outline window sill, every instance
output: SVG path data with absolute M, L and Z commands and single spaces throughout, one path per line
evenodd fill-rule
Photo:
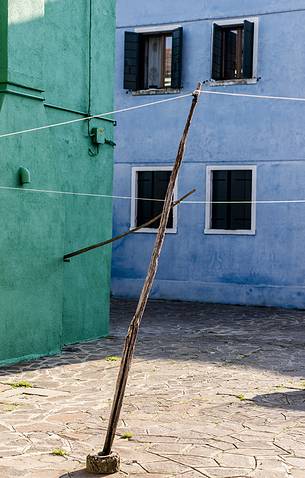
M 205 229 L 204 232 L 204 234 L 211 235 L 247 235 L 245 236 L 253 235 L 251 236 L 256 235 L 256 230 L 230 230 L 212 229 Z
M 136 231 L 135 230 L 135 234 L 139 234 L 143 233 L 148 234 L 156 234 L 158 233 L 158 229 L 147 228 L 143 228 L 143 229 Z M 177 228 L 172 228 L 174 229 L 166 229 L 166 234 L 176 234 L 177 232 Z M 135 227 L 134 225 L 133 227 Z
M 143 96 L 158 95 L 175 94 L 179 94 L 181 91 L 181 89 L 167 88 L 162 88 L 160 89 L 148 89 L 144 90 L 132 91 L 132 95 L 135 96 Z
M 260 80 L 257 78 L 250 78 L 249 79 L 245 79 L 225 80 L 211 80 L 206 82 L 205 85 L 212 87 L 230 86 L 235 85 L 250 85 L 255 84 Z

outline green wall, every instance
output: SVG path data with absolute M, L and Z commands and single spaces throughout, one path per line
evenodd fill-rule
M 107 138 L 113 139 L 113 122 L 96 119 L 79 123 L 22 135 L 0 139 L 1 186 L 17 187 L 18 190 L 0 190 L 0 354 L 0 364 L 56 353 L 65 344 L 108 335 L 110 266 L 111 248 L 106 248 L 72 259 L 70 263 L 63 263 L 63 254 L 111 236 L 112 208 L 111 199 L 93 197 L 38 193 L 23 190 L 29 188 L 104 194 L 111 195 L 112 189 L 113 148 L 107 144 L 100 147 L 98 152 L 88 133 L 92 127 L 105 127 Z M 91 18 L 89 0 L 0 0 L 0 133 L 80 118 L 89 112 L 95 114 L 113 109 L 115 0 L 91 0 Z M 27 167 L 31 173 L 31 184 L 20 186 L 18 172 L 20 166 Z

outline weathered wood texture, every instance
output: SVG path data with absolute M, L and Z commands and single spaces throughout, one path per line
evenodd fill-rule
M 126 336 L 121 364 L 117 380 L 116 388 L 107 433 L 103 450 L 103 455 L 109 455 L 111 451 L 116 430 L 122 406 L 127 380 L 135 348 L 136 341 L 140 325 L 147 303 L 157 270 L 160 255 L 164 241 L 166 232 L 166 228 L 172 204 L 172 199 L 175 185 L 179 170 L 184 157 L 187 139 L 194 113 L 199 99 L 201 84 L 199 84 L 194 92 L 192 103 L 180 143 L 176 159 L 169 182 L 162 213 L 159 227 L 148 271 L 139 300 L 135 314 L 129 327 L 127 336 Z

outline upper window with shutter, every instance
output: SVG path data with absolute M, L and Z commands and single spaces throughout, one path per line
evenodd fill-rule
M 246 80 L 253 79 L 255 75 L 255 70 L 256 51 L 255 49 L 257 37 L 257 22 L 246 20 L 235 23 L 221 22 L 213 24 L 212 72 L 212 79 L 216 81 Z
M 170 177 L 172 171 L 170 167 L 138 167 L 133 168 L 132 187 L 132 194 L 133 198 L 132 202 L 131 221 L 131 227 L 136 227 L 141 226 L 160 214 L 162 211 L 165 198 Z M 170 214 L 167 229 L 168 232 L 176 232 L 176 222 L 177 218 L 176 213 L 176 209 L 173 209 Z M 160 218 L 145 228 L 140 230 L 140 232 L 157 232 L 160 222 Z M 176 197 L 176 190 L 174 194 L 174 200 Z
M 139 33 L 135 32 L 125 32 L 124 84 L 124 88 L 132 91 L 147 90 L 158 90 L 179 89 L 183 86 L 181 81 L 182 69 L 183 28 L 180 27 L 172 31 L 166 32 Z
M 207 197 L 206 224 L 205 233 L 244 234 L 255 234 L 255 223 L 256 171 L 255 166 L 249 166 L 245 167 L 239 166 L 220 166 L 216 167 L 208 167 L 207 174 Z

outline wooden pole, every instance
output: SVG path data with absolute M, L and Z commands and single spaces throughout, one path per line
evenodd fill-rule
M 158 267 L 158 263 L 165 237 L 166 229 L 171 208 L 174 189 L 178 173 L 184 156 L 187 139 L 193 116 L 199 99 L 201 84 L 199 83 L 193 94 L 193 98 L 190 110 L 180 143 L 175 163 L 171 174 L 165 199 L 161 219 L 148 271 L 139 300 L 135 314 L 129 327 L 125 341 L 122 359 L 116 385 L 115 393 L 103 450 L 101 455 L 110 455 L 122 406 L 127 381 L 132 360 L 135 348 L 136 341 L 140 325 L 147 303 L 148 299 Z
M 64 255 L 64 262 L 70 262 L 70 258 L 80 255 L 95 249 L 100 248 L 117 241 L 123 238 L 144 228 L 148 227 L 152 224 L 157 220 L 161 218 L 162 214 L 161 213 L 140 226 L 135 227 L 131 229 L 126 232 L 107 240 L 81 249 L 71 253 Z M 193 188 L 193 190 L 183 196 L 176 201 L 172 202 L 171 209 L 177 206 L 191 195 L 197 190 Z

